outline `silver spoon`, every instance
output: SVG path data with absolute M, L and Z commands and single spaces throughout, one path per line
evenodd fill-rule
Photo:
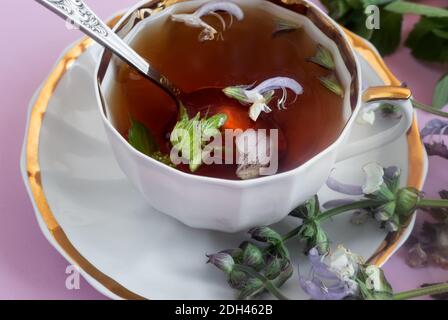
M 138 71 L 146 78 L 152 81 L 170 95 L 176 102 L 178 106 L 183 102 L 187 109 L 204 110 L 216 105 L 217 100 L 223 103 L 224 95 L 221 88 L 205 88 L 186 94 L 179 88 L 173 84 L 170 80 L 155 69 L 143 58 L 137 53 L 116 34 L 81 0 L 72 1 L 60 0 L 34 0 L 66 20 L 70 20 L 75 24 L 79 26 L 80 30 L 104 47 L 110 50 L 128 64 L 133 67 Z M 227 100 L 224 102 L 234 104 L 234 101 Z
M 168 79 L 156 70 L 143 58 L 129 46 L 116 34 L 81 0 L 73 1 L 51 0 L 35 0 L 39 3 L 64 19 L 68 19 L 78 26 L 82 32 L 89 36 L 101 45 L 110 50 L 128 64 L 132 66 L 146 78 L 150 80 L 163 89 L 172 97 L 177 100 L 183 91 L 178 88 Z

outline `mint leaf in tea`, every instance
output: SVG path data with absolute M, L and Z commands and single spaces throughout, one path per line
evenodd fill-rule
M 113 59 L 114 79 L 108 100 L 110 121 L 125 138 L 131 126 L 129 118 L 137 119 L 151 134 L 161 155 L 171 155 L 171 161 L 176 150 L 184 150 L 190 163 L 176 163 L 176 169 L 192 174 L 225 179 L 251 179 L 259 176 L 258 169 L 264 169 L 269 172 L 278 173 L 296 168 L 329 146 L 339 137 L 351 113 L 350 105 L 344 102 L 344 92 L 348 91 L 350 80 L 343 64 L 335 45 L 305 17 L 261 1 L 254 4 L 236 0 L 213 2 L 214 7 L 193 8 L 189 11 L 173 10 L 171 15 L 156 15 L 136 26 L 129 39 L 131 46 L 157 69 L 185 92 L 193 94 L 194 102 L 181 100 L 187 107 L 180 115 L 175 102 L 157 86 L 139 76 L 118 59 Z M 269 171 L 266 157 L 274 154 L 278 163 Z M 217 88 L 218 95 L 210 97 L 204 88 Z M 212 133 L 220 132 L 222 140 L 203 131 L 206 125 Z M 176 128 L 186 129 L 183 135 L 172 135 Z M 195 142 L 195 132 L 200 133 L 201 139 Z M 243 146 L 235 145 L 245 137 Z M 254 157 L 247 150 L 256 152 Z M 215 159 L 209 164 L 206 159 Z

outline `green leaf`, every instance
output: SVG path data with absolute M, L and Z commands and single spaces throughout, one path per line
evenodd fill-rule
M 310 58 L 309 57 L 309 61 L 321 66 L 325 68 L 330 70 L 334 70 L 336 66 L 332 55 L 331 51 L 319 44 L 318 44 L 316 53 L 314 57 Z
M 342 86 L 339 81 L 333 73 L 328 76 L 319 78 L 322 84 L 322 85 L 335 94 L 341 97 L 342 99 L 344 96 L 344 90 Z
M 215 135 L 219 132 L 219 128 L 220 128 L 225 124 L 229 117 L 225 114 L 217 114 L 209 118 L 201 120 L 201 127 L 202 133 L 205 138 L 209 138 Z
M 411 49 L 414 56 L 419 59 L 430 62 L 437 62 L 444 63 L 448 62 L 448 39 L 445 37 L 441 37 L 437 34 L 448 32 L 448 18 L 436 18 L 422 17 L 409 35 L 405 45 Z
M 131 122 L 131 126 L 128 132 L 128 140 L 131 145 L 136 149 L 142 153 L 149 156 L 153 153 L 157 151 L 157 145 L 153 136 L 149 132 L 143 124 L 137 121 L 132 119 Z
M 191 172 L 195 172 L 202 165 L 202 152 L 207 140 L 214 135 L 218 133 L 220 128 L 224 125 L 227 120 L 227 115 L 223 114 L 214 115 L 213 117 L 201 119 L 200 113 L 197 113 L 194 118 L 190 119 L 184 106 L 181 105 L 179 116 L 179 120 L 171 133 L 170 142 L 176 150 L 180 151 L 183 157 L 186 157 L 189 162 L 189 168 Z
M 303 219 L 310 219 L 320 214 L 320 206 L 318 197 L 317 195 L 307 201 L 306 202 L 295 209 L 290 213 L 291 216 Z
M 414 3 L 406 1 L 394 1 L 385 7 L 385 10 L 401 14 L 412 14 L 430 17 L 448 17 L 448 10 L 432 6 Z
M 326 0 L 321 2 L 328 8 L 331 17 L 335 19 L 339 23 L 360 36 L 372 42 L 378 49 L 381 54 L 385 55 L 393 52 L 399 47 L 401 33 L 402 15 L 394 12 L 384 10 L 384 7 L 395 0 Z M 366 8 L 371 5 L 375 5 L 379 7 L 380 11 L 380 30 L 367 28 L 366 23 L 368 16 Z
M 437 37 L 444 39 L 448 39 L 448 30 L 444 30 L 436 29 L 432 31 Z
M 397 13 L 389 12 L 382 10 L 380 18 L 380 29 L 374 30 L 370 40 L 375 46 L 382 55 L 387 55 L 392 53 L 396 51 L 400 44 L 401 40 L 401 32 L 403 17 L 402 15 Z
M 183 105 L 181 101 L 180 103 L 179 116 L 179 121 L 184 121 L 189 120 L 189 116 L 188 115 L 187 110 L 184 105 Z
M 448 74 L 447 74 L 441 78 L 438 82 L 435 89 L 433 99 L 433 103 L 432 103 L 434 108 L 441 109 L 448 104 Z
M 283 19 L 277 19 L 275 22 L 275 29 L 273 33 L 273 36 L 276 36 L 282 33 L 294 32 L 300 28 L 302 26 L 292 21 Z

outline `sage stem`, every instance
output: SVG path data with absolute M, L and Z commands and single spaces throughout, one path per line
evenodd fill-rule
M 443 117 L 448 118 L 448 113 L 446 112 L 444 112 L 433 107 L 416 101 L 412 99 L 413 100 L 411 100 L 414 107 L 423 111 L 437 115 Z
M 284 296 L 276 286 L 268 279 L 251 268 L 243 265 L 236 265 L 235 264 L 234 269 L 245 273 L 251 276 L 260 280 L 263 284 L 266 290 L 267 290 L 274 296 L 278 299 L 281 300 L 290 300 L 285 296 Z
M 448 291 L 448 283 L 444 283 L 442 284 L 438 284 L 429 286 L 422 288 L 417 289 L 394 294 L 392 299 L 395 300 L 405 300 L 424 296 L 440 294 L 447 293 Z

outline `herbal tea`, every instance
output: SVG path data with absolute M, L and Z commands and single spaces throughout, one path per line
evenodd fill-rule
M 278 173 L 296 168 L 320 152 L 337 139 L 347 121 L 343 111 L 344 89 L 335 70 L 334 58 L 329 50 L 311 38 L 304 27 L 297 22 L 281 19 L 259 6 L 237 5 L 226 1 L 207 3 L 196 11 L 163 16 L 145 25 L 131 41 L 131 46 L 157 69 L 185 92 L 190 93 L 179 112 L 174 100 L 156 86 L 118 59 L 114 59 L 114 78 L 108 103 L 110 119 L 119 132 L 138 150 L 160 161 L 186 172 L 212 177 L 230 179 L 248 179 L 258 177 L 257 170 L 264 165 L 245 161 L 246 157 L 240 157 L 244 161 L 231 164 L 207 164 L 200 160 L 206 144 L 187 141 L 193 131 L 203 132 L 212 128 L 214 133 L 240 129 L 241 137 L 247 138 L 249 129 L 254 129 L 255 133 L 267 128 L 268 136 L 263 142 L 269 154 L 269 131 L 276 129 Z M 186 151 L 189 163 L 175 164 L 171 156 L 173 147 L 178 151 Z M 231 153 L 227 144 L 219 143 L 223 159 L 227 153 L 234 155 L 239 139 L 236 135 L 231 142 Z M 176 129 L 180 130 L 186 134 L 173 134 Z M 214 88 L 217 90 L 200 90 L 205 88 Z

